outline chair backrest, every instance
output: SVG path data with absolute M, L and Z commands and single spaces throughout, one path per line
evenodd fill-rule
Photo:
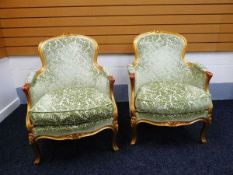
M 98 45 L 95 40 L 90 38 L 86 36 L 69 34 L 71 35 L 64 35 L 46 40 L 39 45 L 39 51 L 43 66 L 41 70 L 39 71 L 39 75 L 34 83 L 32 83 L 30 90 L 31 93 L 32 103 L 37 101 L 44 94 L 49 91 L 72 86 L 79 87 L 94 87 L 98 88 L 102 91 L 107 93 L 106 89 L 107 87 L 107 81 L 99 74 L 103 74 L 103 72 L 99 70 L 100 66 L 97 63 Z
M 136 67 L 136 90 L 142 85 L 147 83 L 156 81 L 157 82 L 164 82 L 168 81 L 181 82 L 185 81 L 187 73 L 191 72 L 190 71 L 185 63 L 183 59 L 185 53 L 185 49 L 187 44 L 186 39 L 182 36 L 178 34 L 175 34 L 167 32 L 149 32 L 140 35 L 134 39 L 135 57 L 134 64 Z

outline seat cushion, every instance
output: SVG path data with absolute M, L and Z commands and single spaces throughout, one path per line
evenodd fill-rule
M 201 111 L 206 110 L 212 105 L 211 97 L 209 93 L 206 92 L 202 89 L 190 85 L 178 83 L 166 82 L 161 83 L 157 82 L 153 82 L 155 83 L 150 83 L 143 86 L 139 89 L 136 95 L 136 99 L 135 103 L 137 112 L 153 113 L 160 114 L 176 114 L 193 113 Z
M 71 88 L 66 88 L 48 92 L 43 96 L 40 99 L 37 103 L 33 105 L 30 111 L 30 115 L 33 125 L 46 126 L 74 125 L 78 124 L 83 123 L 98 121 L 102 119 L 111 118 L 113 114 L 113 106 L 110 97 L 104 94 L 93 88 L 69 87 Z

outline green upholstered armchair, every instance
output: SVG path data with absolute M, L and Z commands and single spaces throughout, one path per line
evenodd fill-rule
M 146 123 L 159 126 L 164 126 L 175 127 L 185 125 L 190 125 L 197 122 L 204 122 L 204 123 L 201 133 L 201 143 L 207 143 L 206 136 L 205 137 L 206 130 L 212 119 L 212 102 L 208 87 L 212 74 L 200 65 L 188 62 L 185 61 L 184 56 L 187 44 L 186 40 L 182 35 L 166 32 L 157 32 L 155 31 L 142 34 L 136 37 L 134 41 L 135 59 L 132 65 L 128 67 L 130 81 L 129 92 L 130 109 L 131 117 L 132 137 L 131 144 L 136 144 L 136 126 L 140 123 Z
M 37 142 L 40 139 L 51 139 L 55 140 L 76 139 L 96 134 L 105 129 L 111 129 L 113 132 L 113 137 L 112 144 L 113 150 L 118 150 L 116 143 L 116 136 L 118 129 L 117 109 L 113 94 L 113 87 L 114 81 L 113 77 L 107 74 L 100 65 L 97 64 L 98 45 L 95 40 L 85 36 L 68 34 L 46 40 L 39 45 L 39 53 L 42 63 L 42 68 L 34 74 L 29 77 L 23 89 L 27 97 L 27 107 L 26 126 L 28 130 L 29 138 L 29 143 L 33 146 L 36 156 L 34 163 L 37 164 L 40 162 L 40 154 Z

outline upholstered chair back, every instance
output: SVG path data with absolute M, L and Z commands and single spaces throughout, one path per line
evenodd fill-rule
M 37 72 L 38 76 L 35 82 L 33 82 L 30 89 L 32 101 L 34 103 L 42 97 L 46 92 L 62 88 L 69 87 L 90 87 L 98 89 L 102 92 L 107 93 L 109 92 L 108 80 L 104 77 L 108 76 L 106 75 L 103 76 L 104 73 L 99 69 L 103 69 L 97 63 L 98 46 L 96 42 L 92 39 L 88 37 L 79 35 L 65 35 L 56 37 L 43 42 L 39 45 L 39 51 L 43 66 L 42 69 Z
M 134 63 L 136 80 L 135 85 L 136 91 L 143 85 L 147 83 L 154 82 L 178 82 L 182 83 L 193 84 L 192 81 L 195 81 L 196 78 L 193 75 L 187 64 L 183 59 L 185 52 L 186 43 L 186 39 L 180 35 L 162 32 L 150 32 L 139 35 L 134 41 L 134 44 L 136 59 Z M 204 86 L 197 80 L 195 83 L 199 84 L 200 88 Z M 200 74 L 196 77 L 203 75 Z

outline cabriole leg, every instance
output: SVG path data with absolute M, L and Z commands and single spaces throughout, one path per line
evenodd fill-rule
M 118 151 L 119 150 L 119 146 L 118 148 L 116 141 L 117 137 L 117 130 L 115 127 L 113 130 L 112 146 L 112 148 L 114 151 Z
M 206 144 L 207 142 L 206 135 L 206 131 L 210 124 L 208 121 L 206 121 L 203 123 L 203 127 L 202 127 L 200 136 L 201 138 L 201 142 L 202 144 Z
M 132 129 L 132 137 L 130 145 L 131 144 L 132 145 L 136 144 L 137 138 L 136 130 L 136 126 L 133 126 Z
M 136 126 L 136 117 L 133 117 L 132 115 L 131 120 L 131 126 L 132 134 L 131 145 L 134 145 L 135 144 L 137 139 Z
M 35 154 L 35 158 L 34 163 L 35 165 L 39 165 L 41 159 L 39 147 L 33 136 L 34 135 L 29 134 L 29 143 L 32 147 L 33 150 Z

